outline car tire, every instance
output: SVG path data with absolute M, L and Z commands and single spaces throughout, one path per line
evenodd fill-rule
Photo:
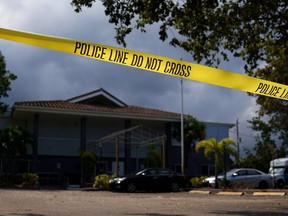
M 269 187 L 268 182 L 265 181 L 261 181 L 259 184 L 259 189 L 267 189 Z
M 131 182 L 132 183 L 128 183 L 126 187 L 127 191 L 131 193 L 136 192 L 136 185 L 135 184 Z
M 178 192 L 180 189 L 179 184 L 176 182 L 172 182 L 172 183 L 170 187 L 171 191 L 174 192 Z

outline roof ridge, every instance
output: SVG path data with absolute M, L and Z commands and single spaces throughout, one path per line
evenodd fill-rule
M 84 93 L 77 96 L 75 96 L 71 98 L 69 98 L 63 101 L 69 101 L 74 100 L 78 98 L 80 98 L 84 96 L 85 96 L 99 92 L 104 91 L 105 92 L 107 91 L 102 88 L 100 88 L 98 89 Z
M 121 100 L 116 97 L 104 89 L 103 88 L 99 88 L 99 89 L 89 92 L 64 100 L 66 101 L 74 103 L 81 103 L 81 101 L 84 101 L 101 96 L 105 97 L 108 100 L 112 103 L 119 105 L 117 106 L 121 106 L 123 107 L 128 105 Z

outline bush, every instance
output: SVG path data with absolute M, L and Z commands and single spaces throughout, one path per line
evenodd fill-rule
M 202 184 L 203 180 L 207 177 L 202 176 L 200 177 L 195 177 L 191 178 L 190 182 L 191 182 L 192 187 L 197 188 L 203 187 L 202 186 Z
M 36 186 L 38 184 L 38 180 L 39 178 L 37 174 L 35 173 L 24 173 L 23 176 L 23 181 L 22 185 L 25 186 Z
M 103 189 L 107 189 L 105 190 L 109 189 L 109 181 L 111 178 L 111 176 L 106 174 L 99 174 L 101 175 L 97 175 L 95 178 L 95 180 L 93 186 L 94 188 Z

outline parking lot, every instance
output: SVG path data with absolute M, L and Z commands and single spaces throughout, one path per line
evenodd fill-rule
M 167 193 L 119 193 L 107 191 L 93 191 L 71 190 L 0 190 L 0 216 L 8 216 L 14 215 L 33 216 L 60 215 L 58 216 L 85 215 L 140 215 L 171 216 L 206 215 L 237 215 L 242 216 L 246 215 L 257 216 L 263 215 L 276 216 L 288 215 L 288 196 L 254 196 L 250 194 L 244 196 L 207 194 L 195 194 L 187 192 Z

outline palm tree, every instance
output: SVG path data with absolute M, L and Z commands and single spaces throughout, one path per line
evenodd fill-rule
M 215 187 L 218 187 L 218 167 L 220 167 L 223 171 L 224 169 L 224 186 L 226 183 L 226 172 L 227 162 L 226 164 L 227 155 L 231 155 L 238 160 L 237 150 L 237 146 L 234 140 L 230 138 L 225 138 L 218 142 L 215 138 L 211 138 L 207 140 L 203 140 L 197 143 L 195 147 L 196 152 L 200 152 L 200 149 L 204 149 L 204 153 L 206 158 L 209 159 L 211 158 L 211 154 L 213 153 L 215 157 Z

